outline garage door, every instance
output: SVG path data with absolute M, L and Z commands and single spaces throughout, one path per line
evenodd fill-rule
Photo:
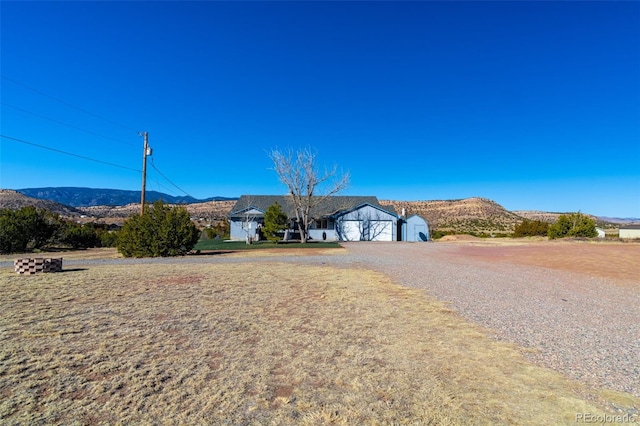
M 363 226 L 360 221 L 342 221 L 342 237 L 347 241 L 357 241 L 361 240 L 370 241 L 392 241 L 393 237 L 393 225 L 392 221 L 369 221 L 368 226 Z M 361 239 L 361 231 L 364 231 L 365 235 Z
M 373 241 L 393 241 L 393 225 L 392 221 L 374 221 L 370 230 L 370 239 Z

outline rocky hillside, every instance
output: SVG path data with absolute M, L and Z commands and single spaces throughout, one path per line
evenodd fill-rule
M 209 221 L 220 220 L 225 219 L 236 201 L 211 201 L 200 203 L 196 203 L 183 205 L 194 219 L 198 220 Z M 122 206 L 98 206 L 80 207 L 77 209 L 87 216 L 99 218 L 126 218 L 134 214 L 140 213 L 140 203 L 133 203 Z
M 80 212 L 74 208 L 52 201 L 29 197 L 13 190 L 0 189 L 0 209 L 5 208 L 14 210 L 18 210 L 23 207 L 32 206 L 41 209 L 46 209 L 62 216 L 72 217 L 81 216 Z
M 613 231 L 617 232 L 617 230 L 621 224 L 626 224 L 635 223 L 637 219 L 625 219 L 615 218 L 599 217 L 591 215 L 588 215 L 595 221 L 597 226 L 608 232 Z M 559 216 L 566 213 L 547 212 L 537 211 L 514 211 L 513 213 L 530 220 L 537 220 L 550 223 L 556 222 Z
M 518 211 L 512 212 L 524 218 L 531 220 L 537 220 L 545 222 L 551 223 L 555 222 L 562 213 L 547 212 L 539 211 L 522 210 Z
M 454 231 L 460 233 L 511 233 L 516 225 L 524 219 L 520 216 L 509 211 L 494 201 L 482 198 L 476 197 L 458 200 L 418 201 L 399 201 L 387 200 L 381 201 L 381 205 L 392 205 L 400 215 L 404 208 L 407 216 L 418 214 L 427 220 L 433 229 L 444 231 Z

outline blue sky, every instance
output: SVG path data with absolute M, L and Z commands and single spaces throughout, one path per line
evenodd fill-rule
M 347 194 L 402 200 L 442 200 L 478 196 L 492 199 L 511 210 L 578 211 L 599 215 L 640 218 L 640 2 L 21 2 L 1 1 L 1 154 L 0 187 L 13 189 L 49 186 L 78 186 L 139 190 L 141 183 L 142 139 L 137 132 L 148 131 L 153 154 L 150 158 L 146 189 L 197 197 L 285 193 L 266 153 L 271 149 L 315 148 L 319 167 L 336 165 L 352 176 Z

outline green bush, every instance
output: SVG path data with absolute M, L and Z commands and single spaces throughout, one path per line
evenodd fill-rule
M 199 238 L 199 232 L 190 219 L 189 214 L 184 207 L 169 207 L 159 200 L 145 208 L 143 215 L 135 215 L 126 220 L 122 229 L 118 234 L 117 249 L 126 257 L 162 257 L 183 255 L 192 250 Z
M 100 246 L 103 247 L 117 247 L 118 237 L 118 232 L 114 231 L 106 231 L 100 234 Z
M 17 212 L 9 209 L 2 209 L 0 212 L 0 253 L 7 253 L 22 252 L 26 250 L 28 240 L 25 232 L 23 232 L 23 227 L 17 216 Z
M 559 216 L 557 221 L 553 224 L 549 226 L 548 233 L 548 237 L 552 239 L 568 237 L 581 237 L 592 238 L 597 236 L 596 224 L 594 220 L 588 216 L 578 212 Z
M 229 239 L 230 235 L 230 222 L 226 221 L 221 221 L 217 222 L 215 226 L 206 228 L 205 232 L 207 236 L 207 238 L 212 239 Z
M 8 209 L 4 209 L 0 210 L 0 253 L 7 253 L 24 252 L 28 250 L 35 250 L 40 249 L 53 241 L 57 234 L 61 225 L 61 220 L 57 215 L 45 209 L 37 209 L 32 206 L 28 206 L 16 211 Z
M 516 226 L 514 232 L 513 237 L 542 236 L 547 236 L 548 232 L 549 224 L 546 222 L 538 220 L 530 220 L 526 219 Z
M 287 226 L 287 215 L 283 212 L 279 203 L 276 202 L 268 208 L 264 216 L 264 226 L 262 227 L 262 231 L 267 240 L 271 241 L 275 241 L 279 240 L 277 233 L 284 230 Z
M 66 221 L 61 228 L 61 235 L 58 240 L 62 244 L 69 246 L 75 249 L 83 249 L 102 246 L 101 234 L 106 232 L 106 226 L 92 223 L 88 223 L 83 225 L 69 221 Z

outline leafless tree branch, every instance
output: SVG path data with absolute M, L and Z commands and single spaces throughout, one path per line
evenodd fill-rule
M 271 150 L 268 154 L 274 165 L 274 169 L 280 180 L 287 187 L 294 209 L 302 242 L 306 242 L 308 238 L 308 233 L 311 222 L 310 216 L 312 209 L 322 203 L 326 198 L 334 195 L 345 189 L 349 183 L 349 173 L 338 174 L 337 165 L 321 174 L 316 167 L 316 153 L 310 148 L 305 148 L 295 152 L 289 150 L 285 152 L 276 149 Z

